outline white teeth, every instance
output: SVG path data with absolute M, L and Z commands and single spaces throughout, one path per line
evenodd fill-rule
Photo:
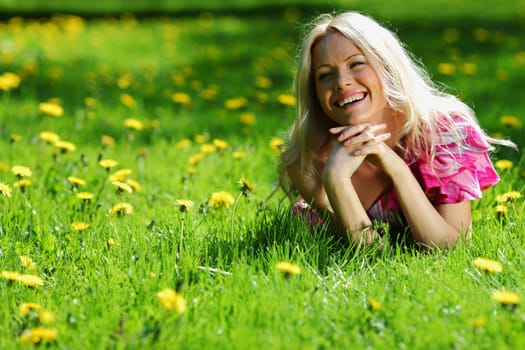
M 339 102 L 338 103 L 339 107 L 342 107 L 347 104 L 352 103 L 356 101 L 360 100 L 364 98 L 364 94 L 358 94 L 347 98 Z

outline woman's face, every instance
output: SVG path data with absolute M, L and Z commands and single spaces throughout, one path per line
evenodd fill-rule
M 388 121 L 387 103 L 381 83 L 377 74 L 360 49 L 339 32 L 329 32 L 314 45 L 312 55 L 313 75 L 315 82 L 316 93 L 322 109 L 328 117 L 340 125 L 354 125 L 362 123 L 380 124 Z

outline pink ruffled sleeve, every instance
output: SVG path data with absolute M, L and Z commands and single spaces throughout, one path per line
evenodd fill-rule
M 500 179 L 489 157 L 488 152 L 490 146 L 477 127 L 459 118 L 457 121 L 462 129 L 462 140 L 449 136 L 446 131 L 440 134 L 436 149 L 436 153 L 433 160 L 429 155 L 423 155 L 416 163 L 411 166 L 414 173 L 419 180 L 427 196 L 433 204 L 458 203 L 464 201 L 482 198 L 482 191 L 496 184 Z

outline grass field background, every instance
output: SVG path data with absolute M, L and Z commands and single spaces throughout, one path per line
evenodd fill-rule
M 17 2 L 0 0 L 0 274 L 0 349 L 19 349 L 42 343 L 57 349 L 115 348 L 322 349 L 417 349 L 517 349 L 525 347 L 525 314 L 521 303 L 525 290 L 525 241 L 523 233 L 523 123 L 525 107 L 521 93 L 525 72 L 525 1 L 415 1 L 409 5 L 400 1 L 230 1 L 227 7 L 215 1 L 177 2 L 102 1 L 98 2 L 35 1 Z M 311 227 L 290 213 L 290 203 L 280 190 L 271 196 L 277 182 L 278 149 L 293 118 L 294 100 L 291 90 L 297 46 L 305 25 L 318 13 L 353 8 L 373 15 L 394 30 L 437 80 L 475 109 L 481 124 L 489 133 L 514 140 L 521 151 L 500 148 L 491 155 L 503 180 L 473 204 L 473 239 L 446 252 L 422 252 L 387 240 L 385 247 L 354 250 L 333 239 L 326 225 Z M 279 262 L 293 263 L 287 274 L 276 267 Z M 477 258 L 494 260 L 492 267 L 480 267 Z M 59 144 L 41 132 L 52 132 L 60 138 Z M 102 160 L 114 160 L 118 164 L 109 167 Z M 85 182 L 75 186 L 72 176 Z M 78 198 L 88 192 L 92 199 Z

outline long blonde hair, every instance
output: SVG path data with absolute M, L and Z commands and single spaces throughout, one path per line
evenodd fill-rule
M 449 127 L 454 125 L 454 118 L 458 116 L 473 125 L 479 125 L 471 108 L 454 96 L 442 91 L 433 83 L 428 74 L 403 46 L 395 34 L 368 16 L 355 12 L 345 12 L 338 15 L 325 14 L 318 17 L 312 24 L 310 30 L 302 42 L 294 85 L 297 100 L 295 120 L 289 131 L 279 167 L 281 184 L 286 190 L 285 179 L 286 171 L 291 164 L 300 160 L 302 169 L 316 176 L 319 170 L 316 158 L 319 154 L 320 148 L 326 142 L 329 135 L 328 130 L 333 123 L 322 111 L 316 93 L 312 70 L 312 47 L 329 32 L 334 31 L 341 33 L 361 50 L 377 74 L 384 90 L 388 106 L 404 115 L 405 121 L 402 131 L 403 145 L 409 152 L 412 159 L 417 159 L 424 151 L 433 157 L 439 129 L 447 125 L 450 133 L 446 136 L 458 140 L 462 139 L 461 130 Z M 491 143 L 513 145 L 510 141 L 494 139 L 488 136 L 480 129 L 480 133 Z

